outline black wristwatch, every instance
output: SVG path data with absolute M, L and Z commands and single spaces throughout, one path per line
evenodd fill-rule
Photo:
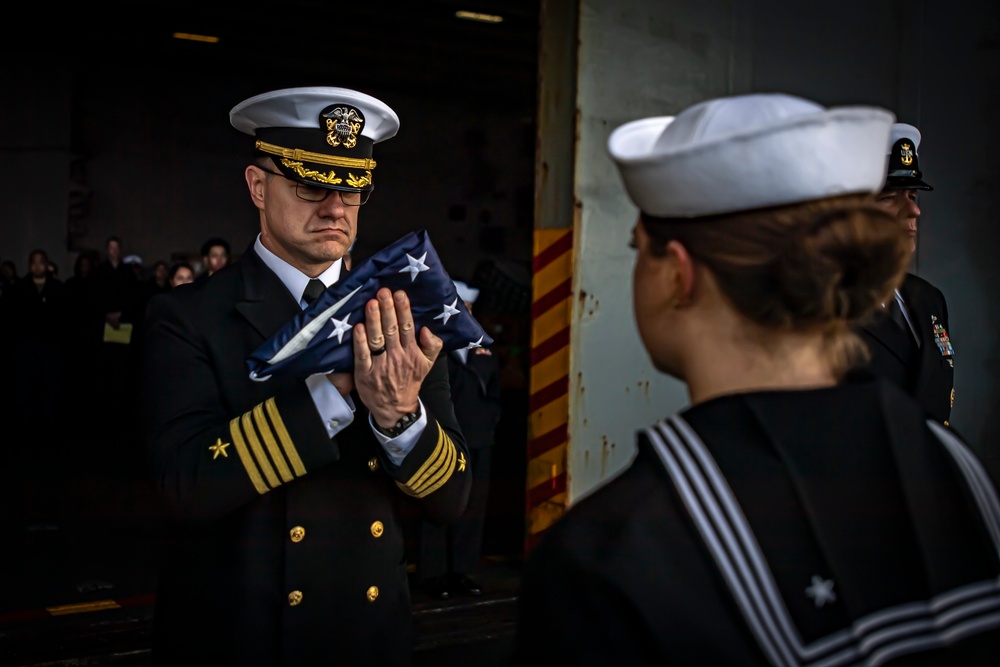
M 393 427 L 388 428 L 384 428 L 379 425 L 377 421 L 373 419 L 372 423 L 375 429 L 380 433 L 390 438 L 395 438 L 403 432 L 410 426 L 419 419 L 422 413 L 418 402 L 418 407 L 416 411 L 404 414 L 396 423 Z

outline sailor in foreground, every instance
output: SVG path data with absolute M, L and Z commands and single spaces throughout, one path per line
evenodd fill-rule
M 157 488 L 177 527 L 158 585 L 152 632 L 154 665 L 409 665 L 413 642 L 410 596 L 398 502 L 402 495 L 412 496 L 430 520 L 445 524 L 461 516 L 469 491 L 468 452 L 452 407 L 442 341 L 426 327 L 416 328 L 407 293 L 381 288 L 353 322 L 353 371 L 255 381 L 248 374 L 247 356 L 343 275 L 343 258 L 357 236 L 359 213 L 372 191 L 377 171 L 372 146 L 395 135 L 400 123 L 391 107 L 369 95 L 340 87 L 280 89 L 245 100 L 231 110 L 230 121 L 254 150 L 242 174 L 260 218 L 241 257 L 203 283 L 155 297 L 150 303 L 143 375 L 144 433 Z
M 829 108 L 784 94 L 756 94 L 709 100 L 671 117 L 652 117 L 628 123 L 612 132 L 607 147 L 639 216 L 638 221 L 609 221 L 636 250 L 632 295 L 637 330 L 654 367 L 687 383 L 690 406 L 638 431 L 637 456 L 622 473 L 569 508 L 529 552 L 523 574 L 517 630 L 509 664 L 624 665 L 996 665 L 1000 651 L 1000 506 L 995 489 L 974 453 L 954 432 L 927 418 L 920 405 L 893 383 L 864 369 L 848 372 L 866 352 L 852 326 L 891 296 L 906 270 L 912 240 L 895 220 L 872 203 L 885 178 L 885 147 L 894 115 L 869 107 Z

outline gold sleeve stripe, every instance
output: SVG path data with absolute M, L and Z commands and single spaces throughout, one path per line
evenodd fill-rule
M 406 486 L 411 487 L 415 486 L 420 483 L 420 480 L 428 475 L 430 470 L 438 465 L 441 458 L 446 455 L 444 447 L 443 430 L 439 423 L 435 422 L 438 433 L 438 438 L 436 446 L 431 455 L 416 472 L 406 483 Z
M 251 481 L 260 495 L 266 493 L 270 490 L 265 483 L 248 450 L 239 426 L 239 418 L 231 420 L 230 427 L 230 433 L 237 452 Z
M 407 494 L 418 497 L 425 497 L 445 484 L 454 472 L 457 456 L 453 441 L 447 436 L 438 423 L 438 442 L 432 455 L 416 473 L 404 484 L 398 484 Z
M 441 465 L 437 467 L 433 474 L 426 479 L 423 484 L 414 488 L 414 490 L 423 493 L 429 493 L 435 490 L 444 484 L 451 476 L 455 469 L 457 458 L 457 453 L 451 440 L 445 434 L 446 447 L 445 451 L 446 455 L 444 460 Z
M 408 488 L 415 489 L 426 483 L 428 477 L 438 470 L 443 460 L 446 458 L 447 454 L 442 437 L 442 430 L 439 423 L 436 423 L 438 434 L 437 444 L 431 455 L 405 484 Z
M 454 470 L 456 457 L 452 455 L 447 457 L 445 465 L 441 466 L 438 473 L 433 477 L 427 479 L 420 486 L 406 487 L 402 488 L 407 494 L 418 498 L 422 498 L 437 490 L 449 480 Z
M 306 474 L 306 469 L 288 432 L 284 424 L 275 402 L 275 398 L 269 398 L 265 403 L 268 415 L 278 438 L 280 441 L 288 461 L 290 462 L 295 475 L 300 477 Z
M 253 417 L 254 421 L 266 447 L 271 459 L 274 463 L 283 482 L 287 482 L 292 481 L 293 477 L 284 456 L 275 439 L 269 424 L 264 414 L 262 403 L 253 408 Z
M 251 413 L 247 412 L 242 415 L 241 424 L 245 436 L 250 445 L 250 449 L 257 461 L 258 465 L 271 488 L 275 488 L 281 484 L 275 471 L 261 445 L 251 420 Z
M 414 490 L 419 492 L 432 487 L 437 488 L 449 478 L 454 470 L 457 457 L 457 453 L 452 442 L 439 426 L 439 441 L 443 455 L 439 465 L 428 471 L 428 474 L 420 484 L 414 485 Z

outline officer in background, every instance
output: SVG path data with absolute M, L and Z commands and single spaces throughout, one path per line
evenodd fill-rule
M 478 347 L 471 350 L 459 349 L 448 353 L 449 378 L 455 411 L 469 450 L 473 482 L 467 507 L 460 519 L 447 526 L 439 526 L 426 521 L 421 522 L 418 536 L 416 568 L 426 593 L 439 599 L 447 599 L 454 594 L 482 595 L 482 586 L 469 574 L 474 574 L 480 563 L 490 485 L 491 453 L 501 412 L 500 368 L 498 358 L 489 348 Z M 480 291 L 461 281 L 454 281 L 458 295 L 471 313 Z
M 893 300 L 885 304 L 881 312 L 861 327 L 860 332 L 871 353 L 870 368 L 889 378 L 917 399 L 930 417 L 947 425 L 954 400 L 954 349 L 949 335 L 947 305 L 943 293 L 928 281 L 912 273 L 907 273 Z M 912 239 L 912 251 L 916 250 L 917 224 L 921 211 L 917 202 L 918 191 L 929 191 L 933 189 L 923 178 L 919 165 L 918 150 L 922 134 L 912 124 L 894 123 L 889 140 L 888 172 L 885 185 L 875 199 L 878 206 L 889 212 L 905 226 Z

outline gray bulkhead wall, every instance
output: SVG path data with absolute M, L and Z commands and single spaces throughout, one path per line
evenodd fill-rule
M 997 334 L 998 274 L 998 164 L 999 134 L 995 131 L 1000 25 L 998 10 L 985 0 L 954 5 L 884 2 L 801 3 L 790 0 L 757 3 L 747 0 L 582 0 L 580 7 L 577 88 L 578 140 L 574 180 L 578 212 L 575 230 L 568 467 L 571 504 L 622 469 L 634 456 L 634 431 L 688 405 L 683 384 L 654 370 L 636 334 L 631 303 L 631 271 L 635 255 L 626 245 L 638 211 L 630 204 L 606 151 L 607 137 L 618 124 L 648 115 L 672 115 L 694 102 L 719 95 L 776 91 L 802 95 L 826 105 L 875 104 L 922 128 L 921 163 L 935 190 L 920 197 L 923 214 L 915 271 L 938 285 L 947 295 L 956 359 L 956 400 L 952 423 L 984 457 L 996 475 L 999 428 Z

